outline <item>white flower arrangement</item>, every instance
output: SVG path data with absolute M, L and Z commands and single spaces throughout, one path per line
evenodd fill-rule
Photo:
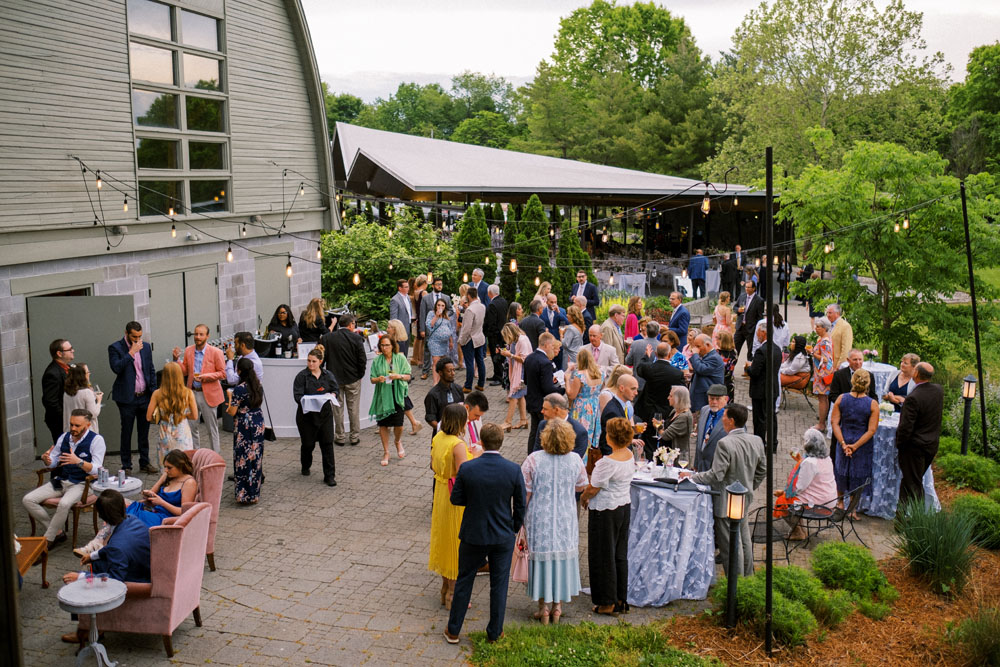
M 880 412 L 884 414 L 889 415 L 895 412 L 895 406 L 892 402 L 884 401 L 879 404 L 879 408 Z
M 680 450 L 676 448 L 668 448 L 665 446 L 660 446 L 653 452 L 653 462 L 667 467 L 672 466 L 674 462 L 680 454 Z

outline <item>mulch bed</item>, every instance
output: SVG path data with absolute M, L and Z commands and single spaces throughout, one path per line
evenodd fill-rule
M 715 657 L 729 665 L 959 665 L 968 664 L 961 652 L 944 637 L 949 624 L 972 616 L 979 608 L 1000 606 L 1000 553 L 980 549 L 969 583 L 961 596 L 954 600 L 934 594 L 924 582 L 911 574 L 902 558 L 894 557 L 881 562 L 880 567 L 900 594 L 889 616 L 881 621 L 874 621 L 855 612 L 837 628 L 825 632 L 825 636 L 814 636 L 803 646 L 786 649 L 775 644 L 777 651 L 770 657 L 765 655 L 762 638 L 742 626 L 730 631 L 719 625 L 719 619 L 705 615 L 673 617 L 664 628 L 674 646 L 696 654 Z M 946 507 L 956 495 L 970 492 L 938 481 L 935 486 L 940 499 Z

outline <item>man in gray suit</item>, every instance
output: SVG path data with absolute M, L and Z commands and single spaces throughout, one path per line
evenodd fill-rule
M 461 345 L 466 366 L 466 379 L 463 393 L 469 394 L 473 389 L 473 381 L 474 373 L 478 373 L 478 384 L 474 387 L 478 391 L 483 391 L 485 383 L 485 354 L 486 338 L 483 331 L 485 316 L 485 306 L 478 300 L 478 293 L 473 290 L 469 290 L 466 295 L 470 302 L 463 316 L 462 328 L 459 333 L 458 342 Z
M 694 470 L 700 472 L 708 471 L 712 467 L 715 451 L 719 440 L 727 434 L 723 424 L 724 409 L 729 400 L 726 387 L 722 384 L 712 384 L 708 390 L 708 404 L 701 409 L 698 417 L 697 428 L 697 434 L 695 444 Z
M 401 322 L 408 335 L 412 335 L 412 325 L 416 317 L 409 294 L 409 282 L 405 279 L 399 279 L 397 282 L 397 293 L 392 298 L 390 302 L 389 315 L 389 319 L 395 319 Z
M 435 277 L 431 289 L 424 294 L 419 305 L 419 310 L 417 318 L 417 325 L 418 337 L 426 339 L 426 323 L 427 315 L 434 312 L 434 307 L 438 300 L 444 300 L 446 304 L 446 312 L 450 317 L 453 313 L 453 309 L 450 296 L 443 292 L 443 280 L 439 277 Z M 425 352 L 424 357 L 421 379 L 427 379 L 431 368 L 431 356 Z
M 728 495 L 724 488 L 738 480 L 750 491 L 746 494 L 744 507 L 749 508 L 753 502 L 753 493 L 764 479 L 766 471 L 764 444 L 760 437 L 747 433 L 745 429 L 748 413 L 746 407 L 737 403 L 727 405 L 723 418 L 723 424 L 728 434 L 718 442 L 711 470 L 692 474 L 681 472 L 681 477 L 689 477 L 695 483 L 709 485 L 720 494 L 714 498 L 715 531 L 715 542 L 719 551 L 725 573 L 728 577 L 730 548 L 741 550 L 737 555 L 737 563 L 742 559 L 742 576 L 748 577 L 753 574 L 753 552 L 749 527 L 746 515 L 740 523 L 740 544 L 729 545 L 729 520 L 727 516 Z
M 635 368 L 641 359 L 646 356 L 647 345 L 656 350 L 659 343 L 658 337 L 660 328 L 659 323 L 655 321 L 651 321 L 646 326 L 645 338 L 637 341 L 633 342 L 625 358 L 625 365 Z M 645 384 L 645 379 L 637 376 L 639 383 L 640 392 Z

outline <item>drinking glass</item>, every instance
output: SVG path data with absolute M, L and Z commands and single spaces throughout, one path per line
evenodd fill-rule
M 684 459 L 679 459 L 677 462 L 678 467 L 682 469 L 686 468 L 688 466 L 689 462 L 688 460 Z

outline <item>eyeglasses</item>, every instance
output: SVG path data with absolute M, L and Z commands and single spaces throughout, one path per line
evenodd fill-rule
M 71 347 L 60 350 L 62 352 L 73 351 L 74 349 L 72 346 Z

